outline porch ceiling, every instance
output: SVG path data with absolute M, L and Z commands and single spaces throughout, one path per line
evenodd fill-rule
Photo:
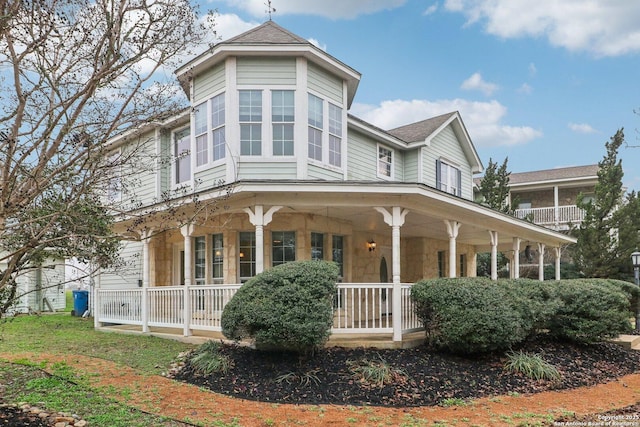
M 409 210 L 400 232 L 402 237 L 424 237 L 447 241 L 448 235 L 444 220 L 454 220 L 462 223 L 457 239 L 458 243 L 474 245 L 480 250 L 490 250 L 489 231 L 498 231 L 500 249 L 511 249 L 514 237 L 520 237 L 524 243 L 543 243 L 554 248 L 576 242 L 573 238 L 554 231 L 487 208 L 471 201 L 465 200 L 420 184 L 388 183 L 373 182 L 369 183 L 321 182 L 314 183 L 282 182 L 242 182 L 233 190 L 230 199 L 224 203 L 233 211 L 240 211 L 244 208 L 259 205 L 284 207 L 277 213 L 294 212 L 337 218 L 350 222 L 355 231 L 380 233 L 391 232 L 382 215 L 373 207 L 384 207 L 389 210 L 396 205 Z

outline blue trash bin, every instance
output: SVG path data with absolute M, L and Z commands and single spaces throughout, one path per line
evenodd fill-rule
M 82 316 L 88 309 L 88 301 L 89 291 L 85 290 L 73 290 L 72 292 L 74 304 L 73 313 L 76 316 Z

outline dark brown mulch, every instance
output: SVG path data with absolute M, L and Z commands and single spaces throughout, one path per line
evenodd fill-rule
M 0 401 L 0 426 L 23 427 L 49 427 L 53 424 L 46 420 L 43 420 L 36 415 L 23 412 L 22 409 L 12 405 L 2 405 Z
M 537 381 L 518 374 L 506 372 L 503 368 L 507 359 L 504 353 L 468 358 L 433 352 L 425 347 L 411 349 L 391 350 L 328 348 L 320 351 L 312 358 L 302 362 L 292 353 L 260 352 L 244 347 L 225 345 L 222 351 L 233 360 L 233 367 L 227 375 L 198 376 L 187 360 L 185 367 L 175 375 L 176 379 L 203 387 L 222 394 L 260 401 L 284 403 L 395 406 L 425 406 L 442 404 L 447 399 L 469 399 L 514 393 L 529 393 L 594 385 L 612 380 L 621 376 L 640 371 L 640 352 L 624 349 L 616 344 L 605 343 L 583 346 L 546 340 L 524 344 L 521 350 L 539 354 L 561 372 L 562 378 L 559 382 Z M 350 372 L 348 362 L 363 360 L 382 360 L 400 372 L 393 383 L 381 386 L 365 384 Z

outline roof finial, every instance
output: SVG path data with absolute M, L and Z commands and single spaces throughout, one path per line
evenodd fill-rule
M 271 0 L 267 0 L 265 4 L 266 7 L 267 5 L 267 12 L 269 16 L 269 21 L 272 21 L 272 13 L 276 13 L 276 9 L 270 4 L 272 3 Z

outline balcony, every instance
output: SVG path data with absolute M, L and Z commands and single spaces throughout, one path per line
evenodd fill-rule
M 539 208 L 515 209 L 514 215 L 518 218 L 528 220 L 536 224 L 551 228 L 558 230 L 567 230 L 573 225 L 579 225 L 584 218 L 584 210 L 574 205 Z

